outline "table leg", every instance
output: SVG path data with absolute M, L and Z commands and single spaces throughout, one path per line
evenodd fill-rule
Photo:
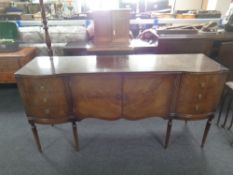
M 168 146 L 169 141 L 172 127 L 172 119 L 169 119 L 167 125 L 167 130 L 166 135 L 164 148 L 166 149 Z
M 228 105 L 226 114 L 224 122 L 222 126 L 222 128 L 225 128 L 227 121 L 230 110 L 233 100 L 233 98 L 230 98 L 229 103 Z
M 220 110 L 219 108 L 219 113 L 217 121 L 217 126 L 219 126 L 220 118 L 221 118 L 222 110 L 223 110 L 227 95 L 228 95 L 228 94 L 227 90 L 223 95 L 221 99 Z
M 76 122 L 74 121 L 72 121 L 73 134 L 75 146 L 76 151 L 79 151 L 79 145 L 78 136 Z
M 34 138 L 36 142 L 39 152 L 42 153 L 42 150 L 39 137 L 35 123 L 33 121 L 29 121 L 29 123 L 30 123 Z
M 228 128 L 228 130 L 230 130 L 233 124 L 233 115 L 231 121 L 231 122 Z
M 212 119 L 214 118 L 214 115 L 213 115 L 210 117 L 209 118 L 207 121 L 206 126 L 204 132 L 204 134 L 202 140 L 201 147 L 203 148 L 206 141 L 207 136 L 210 128 L 211 126 Z

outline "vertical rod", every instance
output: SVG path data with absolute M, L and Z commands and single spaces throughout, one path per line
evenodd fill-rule
M 40 4 L 41 12 L 43 27 L 45 32 L 45 40 L 48 50 L 48 54 L 51 58 L 53 55 L 53 51 L 51 45 L 51 41 L 48 30 L 48 27 L 46 14 L 43 0 L 39 0 Z

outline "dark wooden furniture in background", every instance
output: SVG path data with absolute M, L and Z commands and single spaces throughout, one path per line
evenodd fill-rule
M 187 120 L 193 120 L 208 119 L 201 146 L 204 145 L 219 99 L 223 89 L 228 70 L 216 62 L 201 54 L 178 54 L 176 55 L 144 55 L 98 56 L 62 57 L 53 57 L 53 61 L 48 57 L 37 57 L 17 72 L 16 77 L 21 96 L 24 103 L 26 114 L 31 125 L 39 150 L 42 151 L 36 128 L 35 123 L 46 124 L 54 124 L 68 122 L 72 122 L 76 147 L 78 150 L 78 141 L 75 122 L 87 118 L 94 118 L 110 120 L 114 120 L 122 118 L 133 120 L 156 116 L 168 120 L 167 135 L 166 133 L 165 148 L 168 145 L 173 119 Z
M 208 56 L 230 69 L 230 73 L 228 78 L 229 82 L 233 80 L 233 64 L 232 60 L 233 48 L 233 33 L 231 32 L 225 32 L 221 33 L 212 34 L 206 33 L 200 34 L 168 35 L 161 35 L 159 39 L 159 43 L 157 48 L 156 49 L 156 53 L 159 54 L 167 54 L 194 53 L 203 53 Z
M 16 83 L 14 73 L 20 68 L 35 57 L 36 55 L 36 49 L 34 48 L 23 48 L 15 52 L 4 52 L 0 53 L 0 84 L 3 83 Z
M 133 40 L 131 46 L 127 47 L 123 46 L 115 48 L 110 45 L 106 45 L 106 47 L 100 47 L 97 49 L 93 49 L 93 44 L 81 43 L 68 43 L 64 50 L 64 55 L 70 56 L 79 55 L 95 55 L 118 54 L 152 54 L 150 53 L 157 54 L 173 54 L 196 53 L 202 53 L 208 56 L 223 65 L 230 69 L 230 74 L 228 80 L 233 81 L 233 64 L 231 56 L 233 51 L 233 33 L 223 32 L 224 33 L 211 34 L 207 33 L 199 34 L 187 34 L 171 35 L 173 34 L 160 35 L 158 42 L 152 43 L 152 44 L 138 40 Z M 134 44 L 134 42 L 137 43 L 139 44 Z
M 81 55 L 107 55 L 112 54 L 116 55 L 131 54 L 155 54 L 156 52 L 156 48 L 158 44 L 158 42 L 150 43 L 137 39 L 134 39 L 129 42 L 130 43 L 124 44 L 102 44 L 101 46 L 97 47 L 92 43 L 80 42 L 72 42 L 67 44 L 66 47 L 63 48 L 64 54 L 64 55 L 68 56 Z

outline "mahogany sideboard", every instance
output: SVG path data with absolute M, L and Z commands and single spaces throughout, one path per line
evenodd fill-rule
M 1 52 L 0 55 L 0 83 L 16 83 L 14 73 L 20 68 L 35 57 L 36 55 L 36 48 L 22 48 L 15 52 Z
M 150 117 L 159 117 L 168 120 L 166 137 L 165 142 L 165 149 L 169 141 L 173 119 L 177 119 L 186 121 L 191 120 L 195 120 L 208 119 L 204 133 L 201 145 L 203 147 L 222 92 L 227 75 L 228 69 L 202 54 L 175 54 L 173 55 L 129 55 L 107 56 L 84 56 L 62 57 L 37 57 L 15 73 L 19 89 L 24 105 L 26 114 L 34 135 L 39 151 L 42 152 L 41 146 L 35 123 L 42 124 L 56 124 L 68 122 L 72 122 L 75 145 L 78 151 L 78 142 L 76 122 L 86 118 L 95 118 L 109 120 L 114 120 L 122 118 L 130 120 L 135 120 Z

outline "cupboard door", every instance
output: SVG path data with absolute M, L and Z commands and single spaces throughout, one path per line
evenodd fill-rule
M 199 118 L 202 114 L 202 117 L 208 117 L 208 114 L 215 112 L 217 106 L 223 89 L 226 78 L 227 73 L 223 73 L 201 74 L 190 74 L 188 73 L 183 75 L 181 79 L 181 83 L 176 106 L 176 112 L 178 116 L 186 117 L 189 118 L 194 119 L 199 116 Z
M 17 81 L 24 103 L 26 111 L 28 117 L 30 117 L 39 122 L 44 123 L 58 123 L 68 121 L 71 115 L 69 107 L 70 106 L 66 94 L 66 89 L 64 83 L 62 79 L 53 77 L 53 78 L 49 77 L 39 78 L 32 78 L 18 78 Z
M 133 119 L 131 120 L 138 119 L 148 117 L 156 116 L 163 117 L 168 117 L 172 103 L 173 96 L 176 91 L 175 85 L 177 79 L 177 75 L 169 74 L 146 74 L 144 75 L 130 75 L 124 76 L 123 83 L 123 116 L 128 119 Z
M 71 91 L 74 103 L 74 111 L 75 115 L 79 118 L 88 118 L 88 117 L 104 119 L 110 119 L 108 120 L 115 119 L 121 117 L 121 77 L 117 75 L 83 75 L 81 76 L 73 76 L 70 81 Z

